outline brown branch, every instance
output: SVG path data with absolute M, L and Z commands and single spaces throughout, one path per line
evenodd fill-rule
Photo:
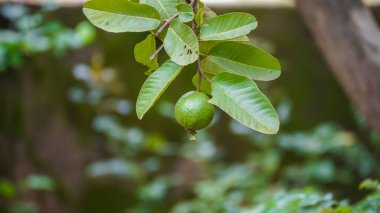
M 155 36 L 159 36 L 159 34 L 163 32 L 175 18 L 176 18 L 180 15 L 177 13 L 171 17 L 159 28 L 155 34 Z
M 161 50 L 163 49 L 164 45 L 165 44 L 161 44 L 161 46 L 154 52 L 152 56 L 149 57 L 151 58 L 149 58 L 151 61 L 155 59 Z
M 179 13 L 177 13 L 171 17 L 159 28 L 155 34 L 157 36 L 164 31 L 173 20 L 179 16 Z M 194 7 L 194 6 L 196 2 L 196 0 L 193 0 L 190 2 L 190 6 Z
M 177 13 L 171 17 L 159 28 L 155 34 L 156 37 L 158 37 L 160 33 L 162 33 L 170 24 L 173 20 L 179 16 L 179 14 Z M 149 59 L 152 60 L 156 59 L 155 58 L 163 48 L 163 46 L 164 48 L 163 43 Z M 194 8 L 196 1 L 197 0 L 193 0 L 188 4 Z
M 201 64 L 201 56 L 199 56 L 197 61 L 198 69 L 198 80 L 197 91 L 199 92 L 201 88 L 202 78 L 209 82 L 211 82 L 210 81 L 204 73 Z M 197 31 L 197 26 L 194 20 L 192 22 L 192 29 L 195 34 L 197 34 L 196 29 Z M 196 13 L 197 9 L 198 11 L 197 4 L 191 4 L 195 1 L 191 1 L 193 2 L 189 4 L 192 5 L 193 9 L 193 12 Z

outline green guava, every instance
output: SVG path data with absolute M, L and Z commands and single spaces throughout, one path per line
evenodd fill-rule
M 204 128 L 208 126 L 211 122 L 213 118 L 215 113 L 215 109 L 213 105 L 208 102 L 209 98 L 206 94 L 199 92 L 194 91 L 190 91 L 182 96 L 177 102 L 175 106 L 175 117 L 178 123 L 187 129 L 191 131 L 199 130 Z

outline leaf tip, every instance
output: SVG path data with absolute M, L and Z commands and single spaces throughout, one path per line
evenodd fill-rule
M 267 127 L 269 128 L 264 132 L 262 133 L 269 134 L 273 135 L 278 133 L 280 128 L 280 123 L 278 119 L 273 125 Z
M 145 113 L 142 113 L 138 111 L 136 111 L 137 116 L 139 120 L 142 120 L 144 116 Z

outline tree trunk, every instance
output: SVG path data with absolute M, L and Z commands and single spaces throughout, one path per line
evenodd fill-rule
M 374 18 L 370 12 L 360 0 L 296 0 L 297 6 L 314 37 L 325 58 L 347 94 L 354 104 L 364 116 L 372 128 L 380 134 L 380 32 Z

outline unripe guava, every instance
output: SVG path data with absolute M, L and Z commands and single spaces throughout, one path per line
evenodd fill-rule
M 208 126 L 211 122 L 213 118 L 215 113 L 215 109 L 213 105 L 208 102 L 209 98 L 206 94 L 199 92 L 194 91 L 190 91 L 182 96 L 177 102 L 175 106 L 175 117 L 178 123 L 179 123 L 185 128 L 193 131 L 202 129 Z

